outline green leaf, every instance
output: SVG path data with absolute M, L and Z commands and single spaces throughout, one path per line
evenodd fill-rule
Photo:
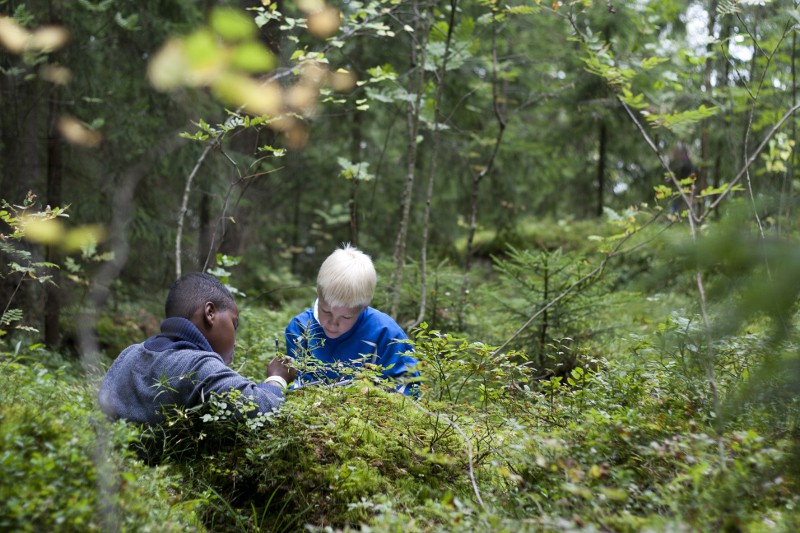
M 91 2 L 87 0 L 79 0 L 79 4 L 83 7 L 92 12 L 98 13 L 107 11 L 113 4 L 115 0 L 102 0 L 96 4 Z
M 257 28 L 252 18 L 243 12 L 232 8 L 217 8 L 212 11 L 210 18 L 210 25 L 213 30 L 224 39 L 230 41 L 243 40 L 253 38 L 256 34 Z
M 393 67 L 389 64 L 381 65 L 371 68 L 367 69 L 367 73 L 370 76 L 369 83 L 375 83 L 386 80 L 397 80 L 397 75 Z
M 343 157 L 338 157 L 337 162 L 341 169 L 339 176 L 348 180 L 367 181 L 374 179 L 374 176 L 368 172 L 369 164 L 368 162 L 356 162 L 354 163 Z
M 724 183 L 717 187 L 708 187 L 701 192 L 699 196 L 704 197 L 722 194 L 727 190 L 728 184 Z M 740 185 L 736 185 L 731 188 L 732 191 L 741 191 L 745 190 L 743 186 Z
M 138 24 L 139 22 L 139 15 L 136 13 L 131 14 L 129 17 L 125 18 L 121 13 L 117 12 L 114 18 L 115 22 L 122 28 L 128 31 L 137 31 L 141 29 Z
M 534 14 L 540 11 L 542 9 L 538 7 L 524 5 L 519 6 L 506 6 L 506 10 L 508 14 L 515 15 L 523 15 Z
M 197 69 L 213 64 L 219 61 L 221 53 L 221 49 L 214 35 L 209 30 L 201 29 L 186 37 L 184 41 L 186 56 L 190 66 Z
M 23 316 L 22 310 L 18 309 L 10 309 L 3 313 L 0 317 L 0 325 L 4 326 L 9 325 L 14 322 L 22 320 Z
M 272 53 L 262 44 L 256 41 L 248 41 L 234 48 L 231 58 L 232 64 L 238 68 L 251 72 L 259 73 L 269 71 L 275 68 L 276 64 L 276 60 Z
M 646 58 L 641 61 L 641 67 L 647 70 L 649 70 L 653 68 L 659 64 L 669 61 L 667 58 L 655 57 L 649 57 L 651 58 Z

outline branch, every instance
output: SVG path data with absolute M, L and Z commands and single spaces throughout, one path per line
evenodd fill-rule
M 185 214 L 188 208 L 189 197 L 193 180 L 212 149 L 220 144 L 226 132 L 221 132 L 210 139 L 187 178 L 181 205 L 179 216 L 175 247 L 175 265 L 176 279 L 180 277 L 182 272 L 181 261 L 181 243 Z M 279 69 L 262 79 L 262 85 L 279 80 L 293 74 L 296 69 L 293 65 Z M 345 32 L 339 40 L 346 40 L 355 36 L 361 28 L 357 26 Z M 383 12 L 363 21 L 363 25 L 390 13 L 400 5 L 391 8 L 388 12 Z M 319 52 L 323 54 L 330 50 L 333 44 L 329 41 Z M 239 114 L 245 109 L 246 105 L 240 105 L 233 114 Z
M 671 169 L 667 160 L 650 137 L 644 127 L 630 108 L 623 100 L 617 98 L 648 145 L 658 158 L 661 165 L 665 169 L 670 180 L 678 192 L 688 208 L 690 228 L 693 236 L 695 231 L 695 223 L 699 221 L 694 211 L 691 198 L 685 193 L 679 181 L 674 173 Z
M 467 240 L 464 275 L 462 283 L 462 302 L 468 288 L 475 232 L 477 227 L 478 192 L 480 182 L 491 172 L 502 141 L 506 125 L 506 121 L 499 104 L 499 97 L 497 89 L 498 80 L 497 73 L 498 68 L 497 59 L 497 47 L 496 10 L 492 7 L 492 37 L 491 41 L 492 51 L 492 103 L 494 115 L 498 123 L 498 130 L 492 150 L 485 166 L 478 174 L 473 174 L 470 207 L 469 232 Z
M 445 417 L 440 417 L 440 415 L 427 410 L 418 403 L 420 402 L 411 401 L 410 404 L 429 416 L 434 417 L 438 419 L 442 419 L 458 432 L 465 442 L 467 447 L 469 474 L 470 481 L 477 500 L 481 507 L 485 508 L 479 489 L 474 476 L 473 457 L 471 442 L 463 430 L 453 421 Z
M 769 140 L 774 136 L 785 122 L 795 113 L 800 109 L 800 103 L 792 106 L 781 118 L 766 135 L 762 142 L 745 162 L 745 165 L 714 202 L 708 208 L 707 213 L 712 211 L 730 192 L 733 188 L 744 176 L 750 167 L 768 144 Z
M 181 244 L 184 222 L 184 218 L 188 208 L 188 204 L 191 187 L 193 181 L 204 161 L 213 148 L 219 143 L 219 137 L 215 137 L 211 143 L 207 144 L 191 172 L 187 178 L 182 199 L 181 207 L 179 211 L 175 245 L 175 267 L 176 279 L 180 278 L 182 274 L 181 259 Z
M 215 255 L 213 252 L 217 234 L 217 229 L 221 227 L 221 232 L 220 241 L 224 238 L 225 230 L 224 220 L 225 221 L 229 203 L 234 187 L 246 181 L 253 180 L 260 177 L 283 169 L 285 167 L 279 167 L 274 169 L 253 174 L 241 177 L 237 180 L 230 183 L 227 189 L 222 211 L 215 226 L 209 245 L 208 253 L 204 262 L 203 271 L 207 269 L 212 257 Z M 238 206 L 241 196 L 234 205 L 234 208 Z

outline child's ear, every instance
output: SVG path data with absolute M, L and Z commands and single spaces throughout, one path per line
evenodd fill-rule
M 204 306 L 203 313 L 203 322 L 205 326 L 209 329 L 213 326 L 216 316 L 217 311 L 215 306 L 213 302 L 206 302 Z

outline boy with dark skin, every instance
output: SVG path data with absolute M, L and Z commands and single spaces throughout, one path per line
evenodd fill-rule
M 163 422 L 165 409 L 171 406 L 194 407 L 206 401 L 211 393 L 223 394 L 235 389 L 257 405 L 258 412 L 265 413 L 276 410 L 284 403 L 287 384 L 294 380 L 297 371 L 276 358 L 268 364 L 266 380 L 257 384 L 228 368 L 233 361 L 236 330 L 238 326 L 238 309 L 230 292 L 219 280 L 206 273 L 188 273 L 172 284 L 165 306 L 166 318 L 161 325 L 161 333 L 125 349 L 110 367 L 101 384 L 98 399 L 102 411 L 112 419 L 122 418 L 135 423 L 155 424 Z

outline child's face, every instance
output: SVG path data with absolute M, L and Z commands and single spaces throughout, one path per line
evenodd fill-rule
M 223 310 L 217 310 L 213 326 L 207 336 L 209 343 L 216 353 L 220 355 L 226 365 L 230 365 L 233 361 L 235 341 L 235 334 L 238 327 L 238 309 L 234 304 L 234 308 Z
M 331 307 L 320 295 L 318 298 L 318 316 L 321 327 L 322 326 L 326 336 L 331 339 L 337 338 L 351 329 L 357 320 L 359 315 L 364 307 Z

